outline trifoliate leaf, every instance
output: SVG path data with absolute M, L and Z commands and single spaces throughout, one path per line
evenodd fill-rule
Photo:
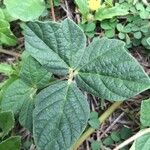
M 28 21 L 36 19 L 41 15 L 45 8 L 44 0 L 24 0 L 26 1 L 18 0 L 4 0 L 4 4 L 5 4 L 8 11 L 13 17 L 19 19 L 23 21 Z
M 48 22 L 44 23 L 40 22 L 29 22 L 24 29 L 25 30 L 26 48 L 29 53 L 44 66 L 53 73 L 55 74 L 62 75 L 66 75 L 68 72 L 70 67 L 75 68 L 78 63 L 79 59 L 78 57 L 82 55 L 82 52 L 86 45 L 86 38 L 82 30 L 72 21 L 68 19 L 67 19 L 60 24 L 52 22 Z
M 124 48 L 124 43 L 118 40 L 110 40 L 106 38 L 101 38 L 103 39 L 98 39 L 94 41 L 86 48 L 82 58 L 79 66 L 78 67 L 78 74 L 76 75 L 76 79 L 78 86 L 84 90 L 89 92 L 96 96 L 100 97 L 104 99 L 113 100 L 117 101 L 118 100 L 124 100 L 135 95 L 136 95 L 141 92 L 144 91 L 150 87 L 150 80 L 142 68 L 138 63 Z
M 45 150 L 53 149 L 54 150 L 59 150 L 61 147 L 61 150 L 69 150 L 70 148 L 75 142 L 79 137 L 85 128 L 88 120 L 89 114 L 89 107 L 86 100 L 84 96 L 74 83 L 72 83 L 68 84 L 65 80 L 60 82 L 54 83 L 42 91 L 38 94 L 35 100 L 35 109 L 33 115 L 33 126 L 34 139 L 38 149 Z

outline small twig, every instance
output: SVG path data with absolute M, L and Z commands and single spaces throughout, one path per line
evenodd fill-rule
M 111 115 L 112 115 L 112 113 L 123 103 L 121 100 L 120 102 L 116 102 L 109 107 L 99 118 L 99 120 L 100 124 L 106 121 L 107 118 Z M 79 147 L 91 134 L 96 130 L 90 127 L 87 131 L 82 134 L 82 135 L 72 148 L 73 150 L 77 150 L 78 146 Z
M 124 112 L 120 114 L 119 117 L 117 117 L 114 121 L 103 133 L 100 137 L 100 138 L 104 138 L 103 137 L 115 124 L 123 117 L 124 113 Z
M 76 16 L 78 25 L 80 22 L 81 22 L 79 13 L 77 8 L 75 8 Z
M 140 131 L 136 134 L 125 141 L 115 148 L 112 150 L 118 150 L 124 147 L 130 143 L 134 141 L 140 137 L 148 133 L 150 133 L 150 128 L 146 128 L 148 129 L 145 129 L 141 131 Z
M 10 51 L 4 49 L 0 49 L 0 53 L 4 53 L 5 54 L 10 55 L 17 58 L 21 57 L 21 54 Z
M 65 0 L 66 9 L 67 17 L 71 19 L 72 19 L 72 15 L 70 10 L 69 7 L 67 0 Z
M 56 21 L 55 13 L 54 9 L 54 5 L 53 0 L 50 0 L 51 9 L 51 13 L 53 21 Z

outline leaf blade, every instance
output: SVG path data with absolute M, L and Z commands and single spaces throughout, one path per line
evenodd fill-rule
M 69 85 L 68 84 L 67 82 L 58 82 L 45 89 L 37 96 L 36 101 L 33 120 L 34 130 L 34 136 L 37 146 L 38 144 L 39 149 L 45 150 L 52 149 L 59 149 L 60 146 L 62 150 L 66 150 L 70 148 L 75 141 L 80 135 L 83 131 L 86 125 L 88 119 L 89 113 L 89 109 L 84 97 L 77 87 L 73 84 Z M 50 133 L 48 137 L 45 137 L 46 133 Z M 44 125 L 44 129 L 43 131 L 43 127 Z
M 76 80 L 78 84 L 82 89 L 87 91 L 99 97 L 110 100 L 124 100 L 137 94 L 149 88 L 149 85 L 150 81 L 148 77 L 142 68 L 137 62 L 124 48 L 124 43 L 118 40 L 111 40 L 106 38 L 102 38 L 102 39 L 95 40 L 85 51 L 85 52 L 78 68 L 78 73 L 76 76 Z

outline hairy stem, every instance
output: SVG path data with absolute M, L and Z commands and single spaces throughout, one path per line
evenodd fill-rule
M 124 102 L 120 101 L 118 102 L 116 102 L 109 107 L 99 118 L 99 120 L 100 124 L 106 121 L 106 120 L 119 106 Z M 73 150 L 77 150 L 78 146 L 79 147 L 91 134 L 96 130 L 90 127 L 85 133 L 83 133 L 79 139 L 75 144 L 72 149 Z
M 139 131 L 139 132 L 128 139 L 112 150 L 118 150 L 124 147 L 130 143 L 134 141 L 140 137 L 148 133 L 150 133 L 150 128 L 146 128 L 148 129 L 145 129 L 141 131 Z

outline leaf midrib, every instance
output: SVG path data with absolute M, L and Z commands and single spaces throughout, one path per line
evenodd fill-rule
M 49 49 L 50 50 L 53 52 L 66 64 L 66 66 L 68 66 L 69 69 L 69 66 L 68 63 L 64 59 L 62 59 L 62 57 L 59 55 L 60 54 L 55 52 L 54 50 L 49 47 L 29 26 L 27 26 L 31 31 L 39 40 L 42 41 Z M 39 28 L 41 29 L 38 23 L 35 24 L 38 25 Z M 42 31 L 42 35 L 43 35 L 43 31 L 41 30 Z M 55 36 L 55 39 L 56 39 L 56 36 Z M 51 28 L 51 29 L 54 30 Z M 54 35 L 56 35 L 54 34 Z M 54 32 L 55 33 L 55 32 Z M 27 41 L 26 42 L 27 42 Z

